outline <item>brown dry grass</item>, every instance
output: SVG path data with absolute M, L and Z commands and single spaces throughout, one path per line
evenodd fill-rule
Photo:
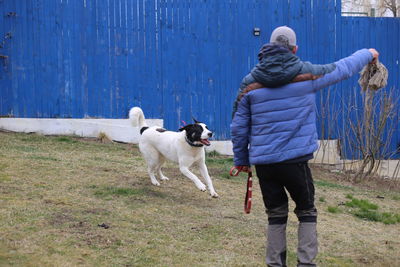
M 181 175 L 174 164 L 167 164 L 164 173 L 172 179 L 158 187 L 152 186 L 146 172 L 146 168 L 136 146 L 68 137 L 51 137 L 0 132 L 0 266 L 257 266 L 264 266 L 266 218 L 258 185 L 255 178 L 252 214 L 246 215 L 242 212 L 245 183 L 245 176 L 229 179 L 226 174 L 232 162 L 229 158 L 219 156 L 208 158 L 208 165 L 220 199 L 211 199 L 208 194 L 198 191 L 192 183 Z M 346 200 L 346 194 L 350 193 L 359 198 L 368 199 L 384 211 L 400 213 L 400 193 L 383 189 L 365 188 L 337 182 L 332 176 L 338 176 L 320 168 L 313 168 L 316 183 L 316 203 L 319 210 L 319 232 L 320 252 L 318 260 L 320 266 L 400 266 L 399 224 L 388 225 L 359 219 L 345 212 L 334 214 L 327 212 L 327 206 L 338 205 Z M 296 217 L 291 213 L 288 228 L 289 266 L 296 266 Z M 104 222 L 109 228 L 100 227 Z M 386 198 L 376 198 L 377 194 Z

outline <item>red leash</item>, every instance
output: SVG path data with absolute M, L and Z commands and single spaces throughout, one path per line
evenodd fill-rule
M 248 174 L 247 187 L 245 199 L 244 205 L 244 209 L 245 213 L 249 214 L 251 209 L 252 199 L 252 173 L 250 169 L 248 172 Z
M 244 204 L 244 212 L 247 214 L 249 214 L 251 209 L 252 197 L 252 173 L 251 168 L 243 168 L 243 166 L 234 166 L 236 167 L 232 167 L 230 171 L 230 176 L 239 176 L 237 175 L 241 172 L 246 172 L 248 173 L 247 186 L 246 194 Z

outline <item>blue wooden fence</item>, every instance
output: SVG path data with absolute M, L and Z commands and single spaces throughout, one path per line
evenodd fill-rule
M 136 105 L 142 107 L 147 118 L 163 118 L 166 128 L 177 129 L 182 121 L 190 121 L 192 116 L 209 124 L 220 140 L 229 139 L 229 128 L 232 104 L 241 79 L 256 63 L 256 56 L 261 45 L 269 40 L 269 35 L 274 28 L 281 25 L 291 26 L 297 33 L 300 58 L 317 63 L 329 63 L 348 55 L 360 48 L 376 47 L 381 53 L 381 59 L 390 70 L 389 87 L 399 87 L 400 21 L 395 18 L 362 18 L 340 17 L 340 0 L 175 0 L 0 0 L 0 54 L 7 57 L 0 57 L 0 116 L 47 118 L 82 118 L 86 117 L 117 118 L 126 118 L 129 108 Z M 355 78 L 320 93 L 322 104 L 328 97 L 340 106 L 341 101 L 357 84 Z M 346 126 L 343 116 L 339 116 L 339 121 L 329 133 L 320 132 L 323 137 L 339 138 Z M 392 149 L 396 149 L 400 140 L 400 127 L 393 138 Z M 329 118 L 321 116 L 320 125 L 329 124 Z M 252 30 L 257 27 L 261 29 L 261 36 L 254 36 Z

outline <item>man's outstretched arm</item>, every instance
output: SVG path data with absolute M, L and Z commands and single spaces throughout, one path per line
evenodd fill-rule
M 349 78 L 355 74 L 361 71 L 361 70 L 366 64 L 375 62 L 380 54 L 374 49 L 362 49 L 357 51 L 350 56 L 342 59 L 333 64 L 336 64 L 336 68 L 332 73 L 327 74 L 320 78 L 313 81 L 313 89 L 316 91 L 334 84 Z

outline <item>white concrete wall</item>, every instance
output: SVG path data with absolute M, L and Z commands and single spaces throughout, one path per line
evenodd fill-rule
M 100 133 L 105 133 L 111 140 L 130 143 L 138 143 L 139 137 L 139 129 L 132 127 L 128 119 L 41 119 L 19 118 L 0 118 L 0 129 L 17 132 L 22 132 L 29 133 L 33 132 L 46 135 L 74 135 L 82 137 L 98 137 Z M 149 126 L 158 126 L 163 127 L 163 120 L 157 119 L 148 119 L 146 121 Z
M 211 141 L 211 145 L 205 148 L 207 152 L 215 151 L 222 155 L 234 156 L 233 155 L 232 142 L 230 141 Z
M 341 161 L 338 149 L 338 145 L 337 140 L 318 140 L 318 144 L 319 146 L 318 150 L 314 153 L 314 159 L 311 160 L 312 163 L 319 163 L 335 165 L 341 163 Z
M 378 167 L 376 171 L 376 175 L 383 178 L 400 179 L 400 161 L 398 160 L 382 160 L 374 162 L 376 163 L 374 164 Z M 362 163 L 362 161 L 343 160 L 341 160 L 340 164 L 336 165 L 335 164 L 335 169 L 340 170 L 347 170 L 358 171 Z M 367 170 L 368 168 L 368 164 L 366 168 Z

